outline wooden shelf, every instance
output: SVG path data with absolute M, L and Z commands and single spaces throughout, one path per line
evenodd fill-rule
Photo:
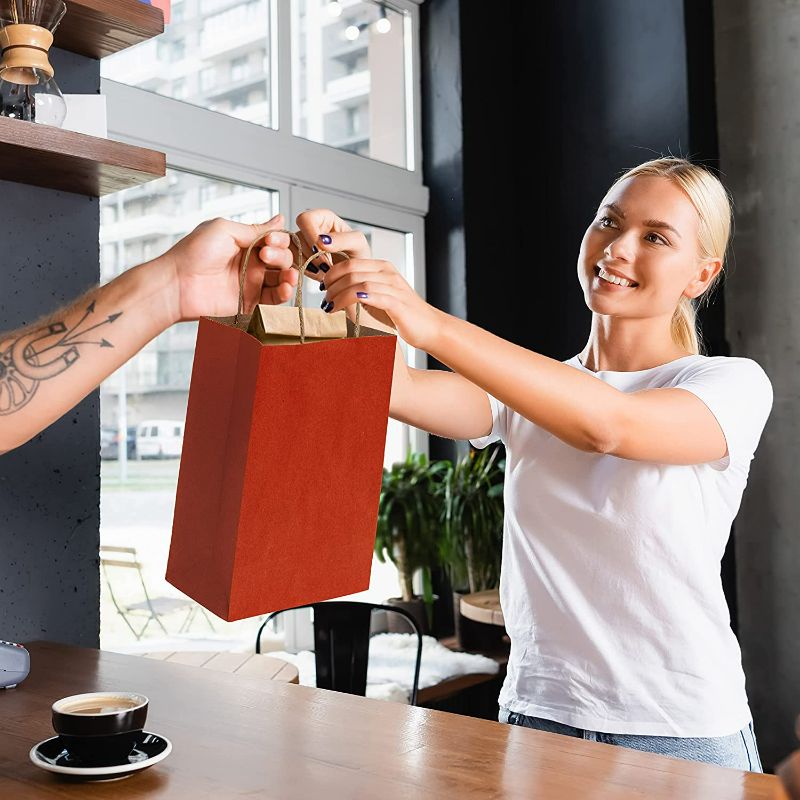
M 163 153 L 47 126 L 0 117 L 0 179 L 93 196 L 102 196 L 165 176 L 165 157 Z M 54 46 L 82 55 L 99 59 L 159 35 L 164 31 L 163 11 L 135 0 L 66 0 L 67 12 L 56 30 Z
M 159 152 L 44 125 L 0 117 L 0 179 L 93 196 L 102 196 L 165 176 L 165 155 Z
M 66 0 L 67 12 L 55 32 L 54 46 L 87 56 L 99 59 L 161 34 L 164 30 L 163 11 L 135 0 Z

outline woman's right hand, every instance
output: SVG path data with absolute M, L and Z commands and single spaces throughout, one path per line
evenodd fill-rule
M 352 259 L 371 259 L 371 249 L 364 233 L 353 229 L 330 209 L 321 208 L 304 211 L 295 219 L 304 245 L 301 263 L 305 261 L 315 248 L 319 254 L 309 265 L 305 274 L 325 284 L 327 274 L 333 264 Z M 393 321 L 383 312 L 374 308 L 371 313 L 365 309 L 370 319 L 365 320 L 368 325 L 378 321 L 380 327 L 394 328 Z M 355 302 L 346 309 L 349 317 L 355 320 Z

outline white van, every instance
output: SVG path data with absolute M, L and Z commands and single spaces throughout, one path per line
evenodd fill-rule
M 175 458 L 180 456 L 182 447 L 184 428 L 184 422 L 179 420 L 148 420 L 140 423 L 137 430 L 136 443 L 136 451 L 138 459 L 151 458 Z

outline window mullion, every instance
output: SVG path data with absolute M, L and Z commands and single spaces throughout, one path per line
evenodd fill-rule
M 275 32 L 272 38 L 271 48 L 275 54 L 272 64 L 277 67 L 277 97 L 273 101 L 277 101 L 279 123 L 277 127 L 278 133 L 285 138 L 292 136 L 292 85 L 291 62 L 291 39 L 292 35 L 291 22 L 291 2 L 273 2 L 274 16 L 276 21 Z
M 428 207 L 428 189 L 422 185 L 420 176 L 409 171 L 339 150 L 146 91 L 103 79 L 100 87 L 107 98 L 109 135 L 114 139 L 166 151 L 168 164 L 177 164 L 177 159 L 190 157 L 211 164 L 218 163 L 221 168 L 238 168 L 253 175 L 245 182 L 254 185 L 266 185 L 271 180 L 291 182 L 366 199 L 408 212 L 424 216 Z

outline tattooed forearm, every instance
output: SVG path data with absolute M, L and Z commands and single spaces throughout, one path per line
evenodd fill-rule
M 107 348 L 115 346 L 96 332 L 99 328 L 112 324 L 123 312 L 112 314 L 97 322 L 94 317 L 96 301 L 92 300 L 81 317 L 71 326 L 57 320 L 20 334 L 16 333 L 4 339 L 0 338 L 0 415 L 12 414 L 25 406 L 34 396 L 41 382 L 59 375 L 71 367 L 81 356 L 82 350 L 92 346 Z

